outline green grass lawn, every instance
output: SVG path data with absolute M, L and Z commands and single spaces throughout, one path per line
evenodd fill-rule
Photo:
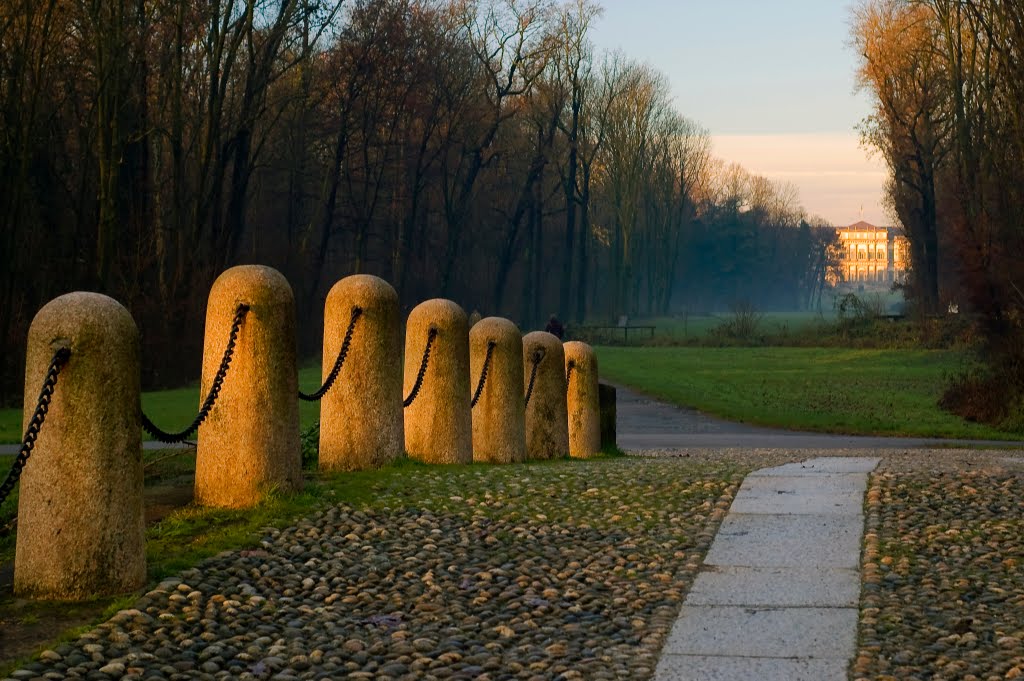
M 1023 435 L 965 421 L 940 409 L 936 404 L 947 378 L 961 369 L 963 354 L 952 351 L 900 350 L 861 350 L 821 348 L 723 348 L 689 347 L 653 348 L 598 347 L 601 377 L 630 386 L 653 396 L 732 420 L 794 429 L 845 433 L 981 439 L 1021 439 Z
M 142 398 L 143 409 L 156 425 L 167 431 L 174 432 L 182 429 L 189 425 L 196 415 L 202 398 L 199 393 L 199 385 L 184 388 L 143 393 Z M 22 409 L 1 409 L 0 414 L 0 443 L 19 443 L 22 438 Z M 321 370 L 319 366 L 307 366 L 299 370 L 299 386 L 304 392 L 311 393 L 320 387 Z M 299 401 L 300 427 L 303 431 L 313 424 L 319 417 L 319 403 Z M 224 391 L 230 390 L 230 376 L 225 383 Z

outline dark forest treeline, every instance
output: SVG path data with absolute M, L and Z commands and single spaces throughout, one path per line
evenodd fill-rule
M 233 264 L 259 262 L 282 270 L 295 288 L 304 351 L 318 348 L 322 301 L 334 280 L 355 272 L 372 272 L 394 283 L 406 308 L 434 295 L 454 298 L 468 310 L 507 315 L 528 328 L 554 311 L 567 320 L 668 311 L 674 303 L 713 310 L 741 299 L 763 306 L 808 307 L 820 294 L 834 232 L 804 220 L 793 191 L 712 160 L 707 134 L 673 108 L 666 80 L 655 71 L 620 54 L 595 55 L 587 34 L 600 9 L 586 0 L 363 0 L 347 3 L 310 0 L 0 0 L 0 230 L 3 240 L 0 316 L 1 394 L 18 398 L 26 327 L 42 303 L 72 289 L 90 289 L 113 295 L 131 310 L 142 330 L 146 384 L 179 384 L 199 371 L 205 298 L 216 274 Z
M 888 197 L 910 240 L 913 272 L 908 292 L 923 313 L 942 313 L 951 303 L 974 316 L 989 370 L 975 376 L 961 377 L 947 396 L 946 403 L 968 417 L 997 422 L 1024 412 L 1024 226 L 1024 7 L 1015 0 L 863 0 L 853 16 L 853 43 L 861 55 L 860 82 L 874 97 L 875 111 L 863 127 L 864 138 L 882 154 L 891 169 Z

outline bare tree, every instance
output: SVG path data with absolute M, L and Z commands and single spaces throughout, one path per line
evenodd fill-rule
M 911 246 L 914 289 L 924 311 L 934 313 L 939 309 L 939 234 L 936 186 L 939 168 L 948 149 L 950 121 L 943 63 L 936 49 L 938 28 L 928 7 L 899 0 L 867 0 L 856 9 L 853 21 L 853 41 L 861 57 L 858 79 L 861 87 L 869 90 L 875 98 L 875 112 L 861 127 L 863 139 L 882 153 L 893 175 L 890 192 L 894 208 L 908 234 Z
M 479 125 L 463 139 L 458 153 L 446 155 L 442 160 L 444 208 L 447 230 L 445 254 L 442 263 L 441 294 L 449 295 L 464 233 L 480 172 L 497 158 L 499 151 L 493 146 L 501 128 L 517 114 L 519 102 L 531 92 L 535 82 L 545 68 L 550 50 L 547 28 L 549 8 L 545 0 L 482 0 L 478 2 L 465 2 L 460 11 L 467 41 L 481 68 L 481 84 L 485 106 L 479 113 Z

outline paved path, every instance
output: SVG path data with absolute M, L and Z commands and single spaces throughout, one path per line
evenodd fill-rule
M 959 445 L 990 446 L 1004 448 L 1024 448 L 1024 442 L 839 435 L 782 430 L 731 422 L 703 414 L 695 410 L 676 407 L 654 399 L 621 386 L 617 386 L 617 439 L 619 447 L 625 450 L 696 448 L 748 448 L 809 449 L 873 449 L 914 448 Z
M 868 475 L 880 459 L 839 457 L 817 459 L 754 472 L 744 481 L 709 551 L 666 644 L 656 672 L 655 681 L 724 681 L 738 679 L 758 679 L 762 681 L 846 681 L 848 663 L 855 653 L 860 584 L 859 563 L 863 526 L 862 503 Z

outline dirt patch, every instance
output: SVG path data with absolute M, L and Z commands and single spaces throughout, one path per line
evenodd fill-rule
M 147 527 L 160 521 L 173 511 L 192 503 L 194 489 L 192 476 L 184 476 L 176 479 L 162 482 L 158 485 L 145 488 L 144 507 L 145 520 Z

